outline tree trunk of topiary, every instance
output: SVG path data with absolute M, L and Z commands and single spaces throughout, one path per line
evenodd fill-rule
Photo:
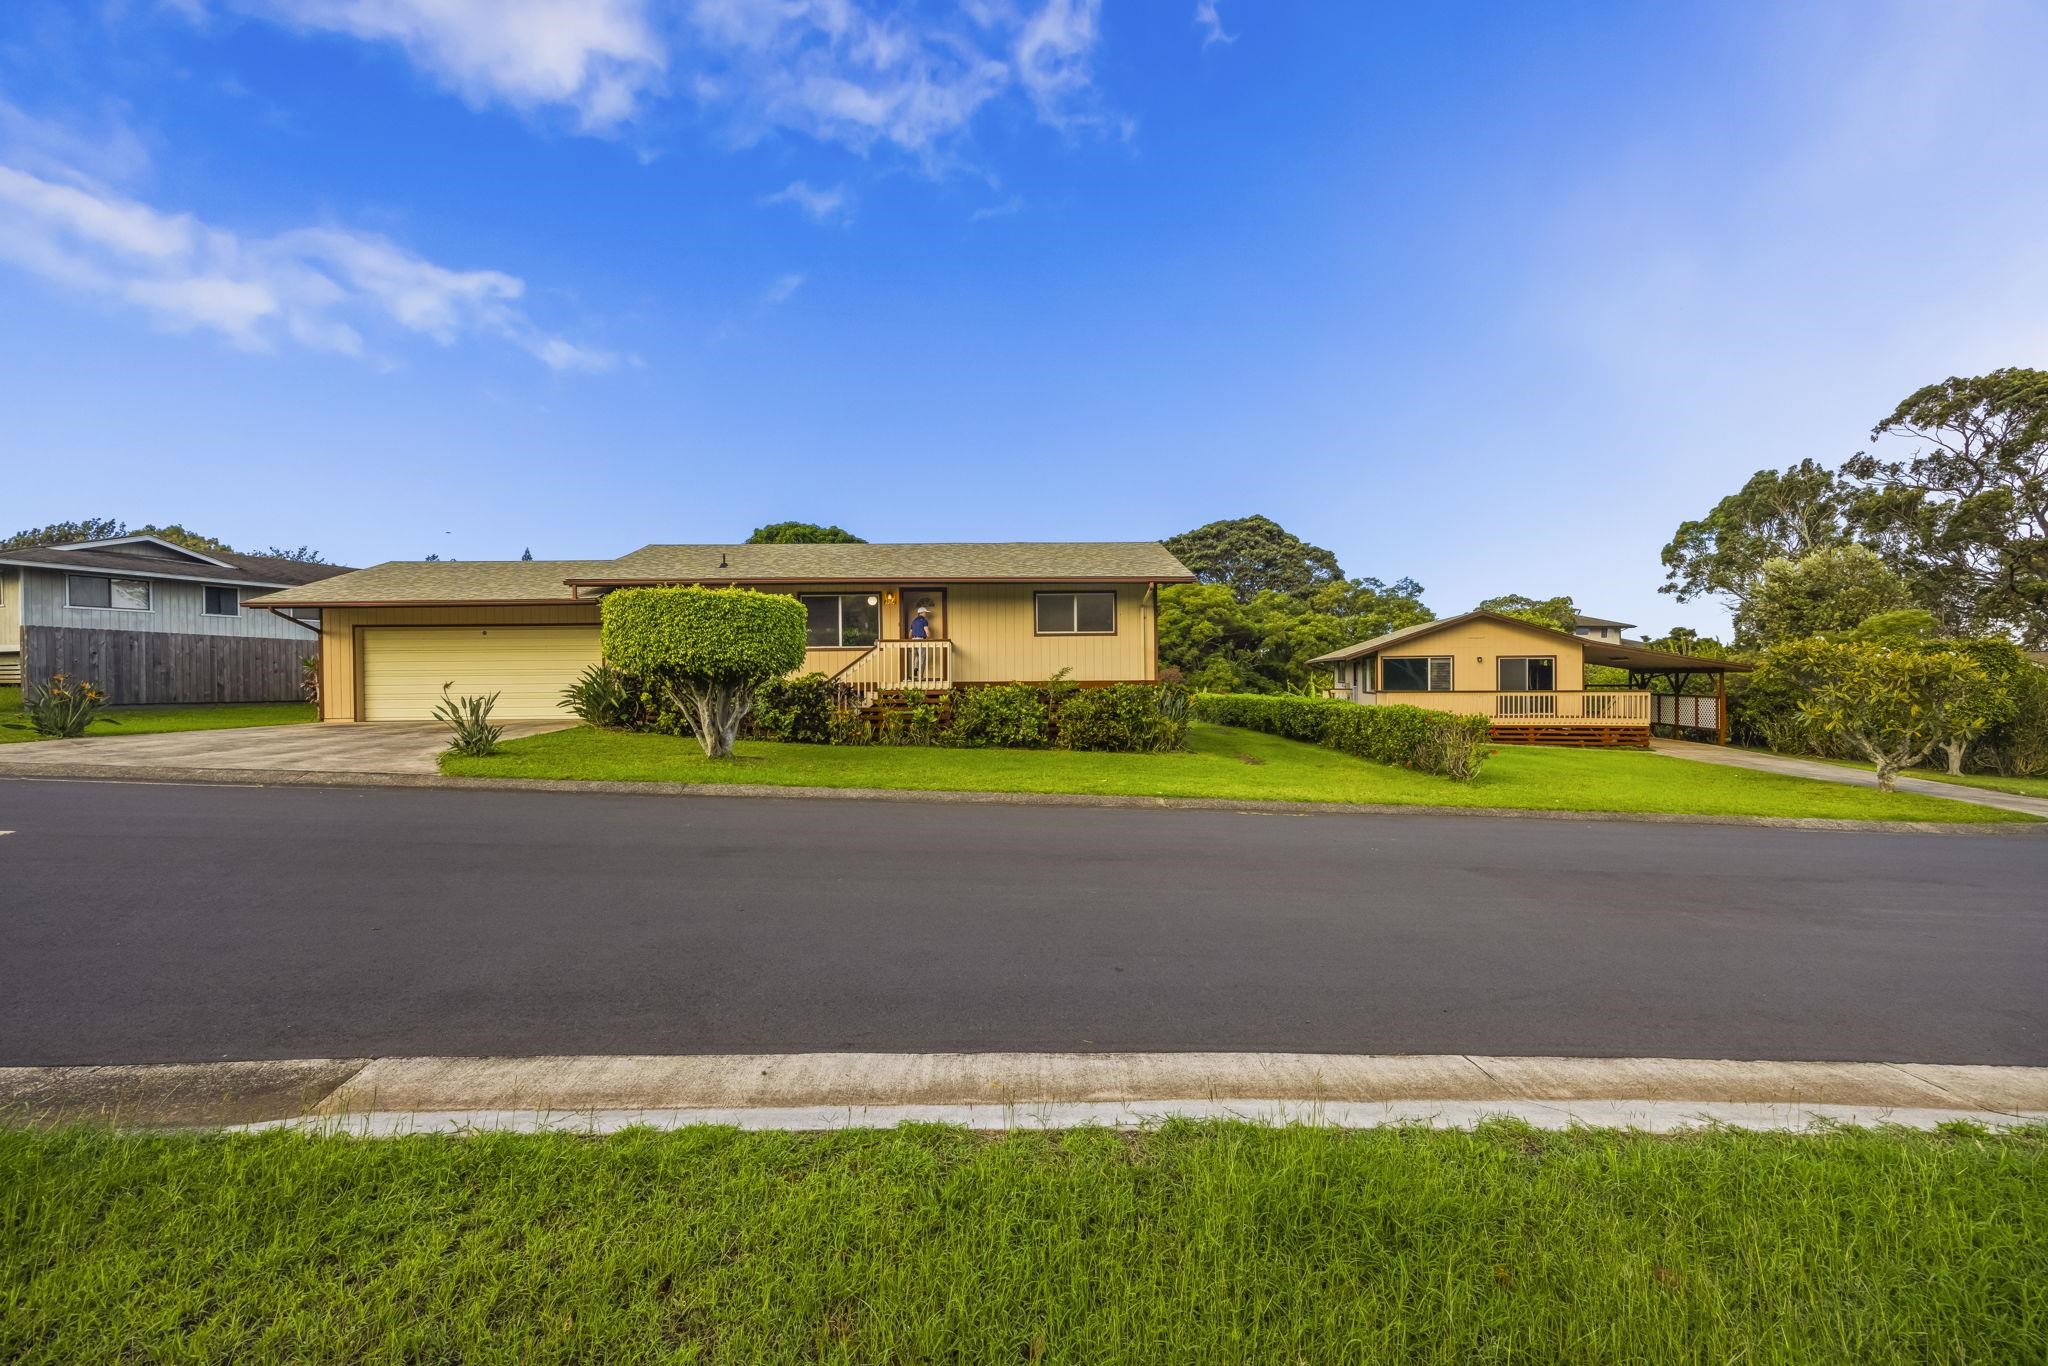
M 693 730 L 707 758 L 715 760 L 731 758 L 739 727 L 752 709 L 755 688 L 752 684 L 720 684 L 686 680 L 667 684 L 672 701 L 689 715 Z

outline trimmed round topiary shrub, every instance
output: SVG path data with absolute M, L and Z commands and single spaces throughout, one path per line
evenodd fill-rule
M 601 644 L 607 663 L 624 672 L 655 681 L 686 714 L 708 758 L 729 758 L 738 729 L 752 709 L 757 688 L 800 667 L 805 655 L 806 612 L 795 598 L 746 590 L 680 587 L 619 589 L 605 596 L 601 609 Z

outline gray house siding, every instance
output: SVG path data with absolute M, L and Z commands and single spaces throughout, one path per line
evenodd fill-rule
M 152 608 L 148 611 L 69 607 L 66 571 L 21 569 L 25 582 L 22 626 L 47 626 L 100 631 L 114 630 L 299 640 L 315 646 L 318 638 L 314 631 L 294 624 L 265 609 L 244 609 L 235 616 L 216 616 L 204 614 L 204 583 L 151 579 Z M 260 596 L 266 589 L 244 587 L 240 590 L 248 597 Z M 88 574 L 81 577 L 120 577 L 107 574 Z
M 69 607 L 66 570 L 18 569 L 20 616 L 20 667 L 26 679 L 45 679 L 58 672 L 94 683 L 114 705 L 295 701 L 301 698 L 300 658 L 320 653 L 318 630 L 295 624 L 265 609 L 244 609 L 234 616 L 205 614 L 205 583 L 152 578 L 150 611 Z M 253 598 L 266 590 L 243 586 L 240 591 Z

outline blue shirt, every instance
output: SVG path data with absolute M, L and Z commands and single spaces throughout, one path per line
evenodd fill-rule
M 915 640 L 922 640 L 929 639 L 929 619 L 923 616 L 914 616 L 909 626 L 909 638 Z

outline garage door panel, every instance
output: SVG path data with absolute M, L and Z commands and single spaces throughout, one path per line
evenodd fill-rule
M 362 634 L 363 720 L 374 721 L 430 719 L 446 682 L 454 696 L 500 694 L 492 717 L 509 721 L 566 718 L 559 694 L 588 666 L 600 660 L 599 632 L 595 626 L 527 627 L 523 626 L 365 628 Z

